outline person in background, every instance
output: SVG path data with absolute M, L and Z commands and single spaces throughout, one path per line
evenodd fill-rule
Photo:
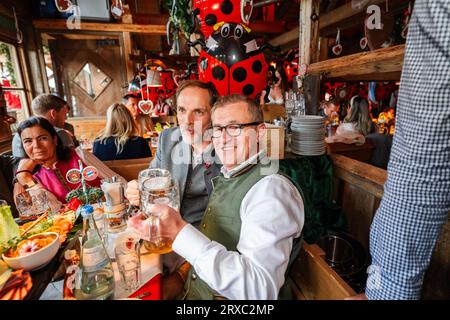
M 163 91 L 161 91 L 157 94 L 159 94 L 158 101 L 155 107 L 154 114 L 156 116 L 165 116 L 172 115 L 171 112 L 171 107 L 167 101 L 164 97 L 165 95 Z
M 123 97 L 123 103 L 131 114 L 136 126 L 138 130 L 138 135 L 142 137 L 142 136 L 148 132 L 153 131 L 153 123 L 151 118 L 149 115 L 143 114 L 140 112 L 138 104 L 141 99 L 140 93 L 130 92 Z
M 372 259 L 372 264 L 369 269 L 365 295 L 369 300 L 420 299 L 425 273 L 429 266 L 434 247 L 450 210 L 450 107 L 450 78 L 448 74 L 450 67 L 450 3 L 446 0 L 419 0 L 414 2 L 414 7 L 408 30 L 403 68 L 396 113 L 396 126 L 392 149 L 387 171 L 387 180 L 384 186 L 384 194 L 371 226 L 370 235 L 370 252 Z M 424 115 L 418 122 L 417 115 Z
M 328 100 L 324 100 L 321 104 L 321 110 L 319 110 L 319 115 L 320 115 L 326 118 L 326 124 L 339 124 L 340 103 L 338 99 L 334 95 L 330 95 L 329 99 Z
M 392 142 L 392 138 L 388 135 L 380 134 L 377 129 L 372 120 L 369 113 L 369 108 L 368 101 L 357 95 L 352 97 L 347 108 L 347 115 L 341 124 L 337 127 L 335 135 L 326 138 L 326 143 L 331 143 L 340 142 L 350 144 L 363 145 L 368 139 L 372 142 L 375 148 L 372 152 L 369 163 L 380 168 L 386 169 L 389 159 Z
M 67 173 L 70 169 L 79 168 L 79 159 L 85 166 L 90 165 L 96 167 L 99 176 L 93 181 L 87 182 L 91 186 L 100 186 L 100 179 L 107 178 L 117 175 L 119 180 L 126 184 L 126 180 L 119 176 L 107 167 L 98 159 L 88 152 L 84 152 L 80 147 L 73 149 L 65 147 L 62 143 L 54 128 L 49 121 L 42 117 L 31 117 L 20 124 L 17 132 L 22 142 L 26 155 L 24 159 L 20 160 L 15 176 L 16 185 L 14 189 L 14 197 L 19 193 L 32 188 L 44 188 L 49 192 L 51 207 L 54 210 L 58 210 L 61 204 L 66 202 L 65 198 L 68 192 L 80 187 L 80 183 L 73 184 L 68 182 L 66 178 Z
M 70 148 L 76 147 L 74 136 L 63 128 L 66 120 L 69 107 L 66 101 L 55 95 L 49 94 L 41 94 L 34 98 L 31 104 L 32 111 L 37 116 L 43 117 L 49 121 L 55 129 L 63 145 Z M 22 158 L 26 156 L 24 149 L 23 149 L 21 140 L 18 134 L 16 133 L 13 138 L 12 143 L 12 152 L 15 157 Z
M 213 179 L 214 189 L 202 219 L 201 228 L 197 229 L 187 222 L 178 212 L 166 205 L 153 205 L 151 210 L 160 213 L 160 224 L 161 232 L 174 241 L 172 245 L 173 250 L 192 264 L 189 276 L 185 276 L 185 292 L 183 296 L 187 299 L 263 299 L 292 298 L 291 289 L 285 276 L 291 261 L 295 258 L 300 248 L 300 237 L 304 222 L 304 212 L 303 201 L 298 189 L 287 177 L 278 173 L 278 166 L 268 166 L 265 150 L 259 147 L 264 140 L 266 132 L 261 109 L 252 99 L 241 95 L 232 95 L 218 98 L 212 111 L 212 136 L 215 149 L 222 163 L 221 175 Z M 142 222 L 140 215 L 130 219 L 130 225 L 139 227 Z M 173 296 L 178 292 L 172 291 Z
M 341 134 L 352 133 L 361 134 L 365 136 L 375 131 L 375 127 L 371 119 L 369 112 L 369 106 L 367 100 L 357 95 L 351 98 L 349 105 L 347 109 L 347 115 L 343 121 L 336 130 L 336 134 Z
M 151 150 L 147 142 L 144 138 L 137 136 L 137 129 L 130 113 L 124 105 L 122 104 L 115 103 L 108 108 L 106 116 L 107 115 L 106 126 L 101 135 L 94 141 L 93 148 L 93 154 L 99 159 L 103 161 L 142 158 L 151 157 Z
M 268 91 L 267 89 L 262 91 L 260 99 L 260 105 L 265 104 L 284 104 L 285 92 L 289 90 L 287 77 L 284 69 L 281 64 L 278 64 L 273 72 L 272 84 L 270 85 Z

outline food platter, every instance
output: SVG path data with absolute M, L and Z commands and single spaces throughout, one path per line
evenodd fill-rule
M 70 209 L 66 209 L 54 215 L 45 217 L 38 222 L 31 226 L 35 222 L 29 221 L 19 226 L 20 236 L 15 237 L 8 242 L 9 247 L 3 244 L 2 251 L 11 250 L 12 247 L 41 234 L 56 233 L 58 245 L 56 254 L 52 254 L 53 258 L 46 264 L 45 268 L 39 268 L 39 270 L 29 272 L 22 269 L 15 270 L 10 267 L 0 258 L 0 300 L 9 300 L 38 299 L 60 265 L 59 259 L 65 248 L 79 228 L 79 225 L 75 225 L 76 217 L 76 212 Z M 26 234 L 22 235 L 26 229 Z

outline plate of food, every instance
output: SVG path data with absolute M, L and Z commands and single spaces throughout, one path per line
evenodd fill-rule
M 12 245 L 7 251 L 2 254 L 2 259 L 14 270 L 22 269 L 26 271 L 31 271 L 39 269 L 47 265 L 56 255 L 60 247 L 59 234 L 55 232 L 46 232 L 33 235 L 25 238 L 17 243 L 16 245 Z

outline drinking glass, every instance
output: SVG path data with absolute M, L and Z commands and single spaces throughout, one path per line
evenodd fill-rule
M 141 281 L 141 273 L 140 250 L 140 244 L 139 239 L 131 234 L 126 233 L 121 235 L 116 241 L 115 258 L 120 275 L 124 285 L 125 291 L 132 292 L 139 288 Z
M 52 212 L 49 206 L 47 191 L 43 189 L 37 189 L 33 190 L 28 190 L 16 195 L 15 200 L 17 209 L 19 212 L 19 218 L 22 220 L 35 219 L 44 213 L 47 212 L 51 213 Z
M 163 184 L 160 179 L 154 178 L 150 178 L 144 181 L 142 195 L 145 200 L 142 211 L 145 216 L 149 217 L 149 224 L 150 232 L 148 241 L 144 241 L 144 246 L 149 252 L 162 254 L 167 253 L 172 251 L 172 240 L 165 238 L 161 236 L 160 227 L 159 213 L 150 210 L 151 206 L 148 204 L 164 204 L 169 206 L 176 210 L 179 210 L 180 204 L 180 200 L 178 184 L 174 179 L 170 179 L 168 183 Z
M 164 169 L 157 168 L 153 169 L 146 169 L 139 172 L 138 177 L 138 183 L 140 194 L 140 207 L 143 212 L 146 202 L 145 195 L 143 195 L 143 187 L 145 182 L 151 177 L 154 184 L 158 184 L 159 187 L 167 185 L 170 183 L 171 175 L 170 171 Z

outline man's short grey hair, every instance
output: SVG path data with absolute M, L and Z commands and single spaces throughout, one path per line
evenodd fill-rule
M 40 94 L 33 99 L 31 105 L 32 110 L 35 115 L 40 116 L 44 115 L 49 111 L 53 109 L 57 111 L 60 111 L 63 107 L 67 105 L 67 102 L 63 99 L 55 95 L 51 94 Z
M 247 105 L 247 109 L 251 116 L 253 122 L 263 122 L 263 113 L 259 105 L 252 99 L 244 95 L 236 94 L 231 94 L 231 95 L 219 97 L 215 103 L 212 109 L 212 113 L 214 113 L 216 109 L 220 108 L 225 107 L 230 104 L 238 103 L 242 102 Z

